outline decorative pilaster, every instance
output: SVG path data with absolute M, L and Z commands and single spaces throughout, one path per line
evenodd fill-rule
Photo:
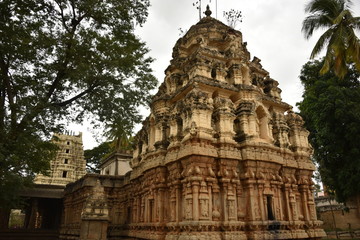
M 199 209 L 200 215 L 199 219 L 202 220 L 209 220 L 209 198 L 207 186 L 205 182 L 206 181 L 202 181 L 200 186 L 200 190 L 199 201 L 200 207 Z
M 235 117 L 234 112 L 233 114 L 234 109 L 232 101 L 229 99 L 218 97 L 217 96 L 214 100 L 214 107 L 215 109 L 213 114 L 213 118 L 215 118 L 215 125 L 219 135 L 219 140 L 217 140 L 221 143 L 230 143 L 234 144 L 236 143 L 233 139 L 234 134 L 235 134 L 233 130 L 233 124 Z

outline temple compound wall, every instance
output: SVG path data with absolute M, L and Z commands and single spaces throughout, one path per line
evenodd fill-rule
M 339 203 L 335 200 L 329 196 L 324 196 L 315 198 L 319 219 L 323 220 L 323 228 L 328 231 L 333 231 L 336 229 L 344 231 L 351 231 L 360 229 L 360 195 L 351 198 L 347 201 L 345 206 L 343 203 Z
M 309 133 L 303 126 L 303 118 L 291 111 L 291 106 L 282 101 L 278 82 L 272 79 L 256 57 L 251 60 L 241 33 L 210 17 L 209 13 L 200 22 L 190 28 L 186 35 L 178 40 L 173 50 L 173 58 L 165 72 L 166 76 L 151 104 L 151 115 L 143 122 L 143 127 L 136 136 L 136 144 L 131 162 L 132 171 L 123 176 L 102 176 L 90 175 L 67 187 L 64 198 L 64 219 L 61 232 L 61 239 L 107 239 L 146 239 L 184 240 L 189 239 L 317 239 L 326 236 L 317 219 L 314 201 L 312 175 L 314 166 L 310 159 L 312 149 L 307 139 Z

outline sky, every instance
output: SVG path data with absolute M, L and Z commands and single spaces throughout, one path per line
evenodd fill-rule
M 242 11 L 242 22 L 237 24 L 235 29 L 242 32 L 244 42 L 247 42 L 247 48 L 251 55 L 251 59 L 255 56 L 259 58 L 264 69 L 268 71 L 271 77 L 279 82 L 279 86 L 282 91 L 282 100 L 293 106 L 296 111 L 295 103 L 301 101 L 303 89 L 299 79 L 301 68 L 309 59 L 310 53 L 318 38 L 324 31 L 319 29 L 308 41 L 301 32 L 302 22 L 306 16 L 304 10 L 307 0 L 210 0 L 201 0 L 202 16 L 208 3 L 213 17 L 227 24 L 222 12 L 232 9 Z M 182 35 L 180 29 L 185 32 L 193 25 L 199 21 L 199 11 L 193 4 L 197 0 L 150 0 L 149 16 L 147 21 L 141 28 L 137 28 L 136 33 L 147 45 L 150 50 L 149 55 L 156 60 L 151 64 L 155 75 L 160 83 L 164 81 L 164 71 L 170 63 L 173 48 L 176 42 Z M 84 149 L 94 148 L 98 143 L 93 136 L 102 134 L 84 123 L 84 126 L 69 126 L 70 130 L 83 132 Z M 360 15 L 360 0 L 354 0 L 352 8 L 355 17 Z M 149 110 L 142 110 L 144 118 L 149 114 Z M 141 127 L 137 126 L 136 131 Z

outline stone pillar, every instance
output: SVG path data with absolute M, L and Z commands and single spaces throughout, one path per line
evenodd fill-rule
M 176 220 L 177 205 L 176 203 L 177 201 L 176 190 L 174 185 L 173 184 L 170 188 L 170 202 L 169 206 L 170 216 L 170 222 L 175 222 Z
M 199 221 L 199 182 L 197 181 L 193 181 L 192 184 L 192 191 L 193 209 L 193 220 L 195 221 Z
M 233 113 L 233 104 L 231 100 L 226 98 L 217 97 L 214 99 L 214 103 L 215 109 L 214 114 L 216 121 L 216 130 L 218 131 L 219 135 L 219 142 L 222 143 L 236 143 L 233 139 L 234 134 L 233 127 L 235 116 Z
M 158 189 L 155 189 L 154 192 L 154 198 L 153 202 L 154 200 L 153 209 L 153 213 L 154 217 L 153 215 L 152 219 L 154 222 L 158 222 L 159 218 L 158 203 L 159 205 L 158 201 L 159 201 Z
M 229 217 L 228 210 L 227 193 L 228 195 L 228 185 L 230 180 L 225 178 L 223 178 L 220 180 L 221 184 L 221 189 L 222 187 L 221 196 L 221 206 L 223 218 L 222 220 L 226 222 L 226 221 L 230 220 L 227 218 Z
M 0 208 L 0 229 L 7 229 L 8 227 L 9 220 L 10 216 L 10 209 L 8 209 Z
M 257 118 L 253 114 L 248 117 L 249 125 L 249 135 L 251 135 L 255 137 L 258 137 L 259 136 L 258 131 L 258 127 Z
M 217 67 L 216 70 L 216 79 L 221 82 L 226 82 L 225 78 L 227 74 L 227 72 L 222 68 L 224 67 Z
M 267 220 L 266 215 L 267 217 L 267 212 L 265 210 L 266 207 L 264 206 L 267 206 L 267 202 L 266 195 L 263 194 L 264 188 L 263 180 L 259 180 L 258 181 L 258 198 L 260 210 L 261 220 Z M 260 183 L 259 183 L 260 181 L 262 182 Z
M 315 221 L 316 219 L 316 207 L 314 202 L 313 201 L 309 201 L 311 202 L 308 202 L 308 206 L 310 214 L 310 219 L 311 221 Z
M 254 205 L 254 201 L 255 197 L 254 192 L 254 185 L 255 181 L 253 180 L 247 180 L 244 187 L 248 193 L 247 199 L 248 201 L 247 208 L 248 216 L 251 222 L 255 220 Z
M 155 143 L 162 140 L 162 123 L 160 122 L 156 124 L 155 123 L 154 130 L 155 128 L 154 135 L 155 135 L 154 138 L 154 143 Z
M 212 190 L 213 188 L 213 195 L 212 193 L 213 198 L 212 199 L 213 201 L 212 206 L 213 204 L 212 215 L 212 220 L 215 221 L 219 221 L 220 219 L 221 214 L 220 213 L 220 190 L 218 185 L 215 181 L 213 184 Z
M 227 200 L 228 218 L 229 221 L 236 221 L 237 219 L 237 212 L 236 197 L 234 192 L 234 188 L 231 183 L 228 187 Z
M 237 137 L 241 137 L 241 141 L 242 140 L 245 140 L 243 138 L 248 136 L 252 134 L 251 129 L 252 125 L 251 127 L 250 119 L 253 113 L 254 109 L 254 105 L 252 102 L 248 102 L 244 101 L 243 102 L 237 103 L 235 103 L 235 105 L 238 104 L 238 106 L 236 109 L 235 114 L 239 122 L 239 132 L 235 133 L 237 134 Z
M 183 185 L 183 193 L 184 191 L 183 198 L 183 220 L 188 221 L 194 220 L 193 219 L 193 211 L 194 213 L 193 206 L 193 201 L 192 186 L 190 182 L 186 182 L 186 180 Z
M 289 221 L 293 220 L 290 207 L 290 201 L 289 194 L 290 184 L 284 184 L 283 188 L 285 197 L 285 206 L 286 218 L 288 219 L 285 219 Z
M 33 229 L 36 228 L 37 223 L 38 207 L 38 200 L 37 198 L 33 198 L 31 202 L 31 209 L 29 222 L 28 227 L 29 229 Z
M 209 220 L 209 200 L 208 189 L 206 184 L 205 181 L 202 181 L 200 186 L 199 205 L 199 215 L 200 213 L 199 219 L 202 220 Z
M 248 116 L 247 114 L 244 114 L 240 115 L 239 119 L 240 123 L 240 130 L 245 134 L 249 134 L 249 127 Z
M 165 189 L 163 188 L 159 188 L 158 192 L 159 196 L 158 201 L 159 220 L 160 223 L 164 222 L 164 208 L 165 203 L 164 199 Z
M 299 218 L 297 210 L 296 201 L 296 197 L 294 193 L 290 193 L 289 196 L 289 200 L 291 211 L 292 220 L 297 221 Z
M 236 180 L 237 182 L 236 190 L 237 204 L 237 216 L 239 220 L 239 218 L 243 219 L 246 215 L 246 208 L 245 210 L 242 204 L 241 205 L 242 200 L 241 195 L 242 197 L 242 188 L 240 182 L 240 180 Z
M 145 200 L 144 196 L 141 197 L 141 201 L 140 216 L 140 222 L 144 222 L 145 220 Z
M 97 180 L 96 184 L 93 188 L 93 193 L 89 195 L 87 199 L 81 214 L 80 235 L 80 240 L 107 240 L 107 231 L 109 220 L 109 212 L 107 202 L 107 198 L 99 180 Z
M 284 220 L 283 206 L 283 202 L 282 198 L 283 199 L 282 195 L 281 186 L 279 183 L 277 186 L 277 198 L 279 210 L 279 216 L 276 218 L 279 220 Z
M 309 221 L 310 219 L 308 208 L 308 201 L 307 196 L 308 190 L 308 186 L 304 185 L 300 185 L 299 189 L 301 198 L 301 204 L 303 209 L 304 219 L 305 221 Z
M 229 68 L 230 78 L 230 83 L 237 84 L 242 84 L 242 75 L 241 71 L 240 66 L 239 64 L 234 64 Z
M 169 133 L 169 137 L 170 143 L 168 147 L 171 148 L 172 146 L 177 144 L 178 142 L 177 136 L 179 131 L 177 122 L 176 115 L 174 115 L 170 118 L 169 125 L 170 128 Z
M 212 218 L 213 204 L 212 198 L 213 199 L 212 189 L 213 181 L 215 180 L 210 179 L 212 180 L 208 179 L 211 180 L 208 183 L 208 190 L 209 204 L 208 202 L 209 206 L 209 219 L 211 222 Z
M 175 219 L 176 223 L 178 223 L 180 222 L 182 217 L 181 213 L 182 203 L 181 205 L 182 201 L 181 195 L 182 197 L 181 190 L 181 183 L 176 183 L 175 186 L 176 205 Z
M 132 222 L 135 223 L 137 222 L 138 208 L 138 197 L 135 197 L 133 198 L 132 207 L 133 205 L 132 210 L 133 210 L 132 213 Z

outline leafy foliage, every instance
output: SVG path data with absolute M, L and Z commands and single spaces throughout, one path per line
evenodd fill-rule
M 100 173 L 100 165 L 103 159 L 104 159 L 112 153 L 115 152 L 124 152 L 131 151 L 132 149 L 133 138 L 131 136 L 131 126 L 127 126 L 127 123 L 122 120 L 123 119 L 119 119 L 112 123 L 109 129 L 105 134 L 110 141 L 105 142 L 94 148 L 90 150 L 85 150 L 84 153 L 87 168 L 88 172 L 95 173 Z
M 62 129 L 64 121 L 74 121 L 81 122 L 84 117 L 92 117 L 94 124 L 97 120 L 110 129 L 112 123 L 120 119 L 128 126 L 140 121 L 141 117 L 137 110 L 137 106 L 144 104 L 149 100 L 149 91 L 158 84 L 150 69 L 151 58 L 147 57 L 148 50 L 134 33 L 134 26 L 145 23 L 149 0 L 35 0 L 31 1 L 11 0 L 2 0 L 0 4 L 0 193 L 0 205 L 5 206 L 23 185 L 31 180 L 35 173 L 45 173 L 49 166 L 49 162 L 55 151 L 55 146 L 48 141 L 51 133 Z M 9 191 L 8 186 L 12 186 Z
M 310 141 L 314 149 L 314 159 L 319 165 L 319 169 L 323 182 L 329 190 L 334 192 L 338 200 L 343 202 L 360 192 L 360 145 L 359 141 L 360 131 L 360 73 L 352 65 L 342 80 L 335 76 L 335 74 L 331 71 L 323 75 L 318 74 L 324 62 L 316 61 L 311 61 L 304 65 L 300 77 L 302 83 L 305 89 L 302 102 L 298 103 L 300 113 L 304 119 L 307 129 L 311 132 L 310 137 Z
M 306 6 L 305 11 L 310 14 L 308 15 L 303 22 L 302 31 L 304 32 L 306 39 L 310 38 L 315 30 L 325 28 L 326 30 L 321 36 L 315 45 L 312 51 L 311 56 L 312 59 L 317 56 L 327 44 L 327 48 L 324 63 L 320 71 L 323 74 L 332 69 L 337 77 L 343 78 L 347 72 L 348 64 L 355 63 L 356 68 L 360 71 L 360 41 L 356 35 L 354 30 L 360 30 L 360 17 L 353 17 L 348 5 L 351 5 L 351 1 L 347 0 L 311 0 Z
M 86 162 L 86 167 L 88 172 L 93 173 L 98 173 L 100 172 L 100 168 L 101 160 L 113 151 L 112 147 L 110 142 L 103 142 L 105 143 L 101 143 L 99 146 L 92 148 L 94 149 L 86 150 L 84 151 L 84 155 Z

